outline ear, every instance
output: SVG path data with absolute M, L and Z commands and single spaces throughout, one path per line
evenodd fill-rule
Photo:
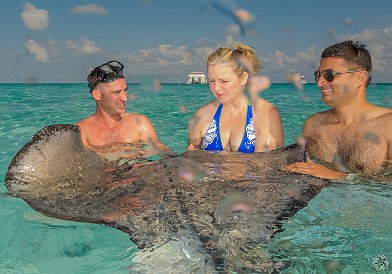
M 241 85 L 244 85 L 242 86 L 246 85 L 246 84 L 248 80 L 249 76 L 248 72 L 244 71 L 242 76 L 241 79 Z
M 95 89 L 93 90 L 92 91 L 92 95 L 94 99 L 98 101 L 101 100 L 102 95 L 100 91 L 96 89 Z
M 362 85 L 366 85 L 366 83 L 369 77 L 369 73 L 366 71 L 362 71 L 358 73 L 358 79 L 360 84 Z

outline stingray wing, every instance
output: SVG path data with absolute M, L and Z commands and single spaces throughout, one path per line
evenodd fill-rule
M 304 159 L 304 153 L 297 144 L 273 151 L 253 154 L 227 153 L 216 154 L 204 151 L 191 151 L 173 158 L 150 163 L 140 166 L 123 164 L 119 166 L 105 162 L 95 153 L 84 148 L 81 142 L 79 128 L 73 125 L 52 125 L 42 129 L 19 151 L 11 162 L 4 181 L 11 194 L 21 197 L 36 210 L 48 215 L 70 220 L 103 223 L 127 232 L 140 249 L 155 247 L 171 241 L 182 235 L 195 234 L 217 270 L 271 272 L 282 267 L 271 260 L 263 247 L 274 233 L 280 230 L 287 217 L 291 216 L 306 205 L 328 182 L 323 180 L 304 175 L 289 174 L 281 171 L 287 164 Z

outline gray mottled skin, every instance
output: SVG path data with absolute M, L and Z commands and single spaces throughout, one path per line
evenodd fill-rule
M 187 152 L 176 157 L 138 166 L 126 163 L 119 166 L 112 163 L 102 161 L 95 153 L 84 148 L 81 142 L 78 126 L 70 125 L 53 125 L 44 128 L 34 136 L 32 140 L 19 151 L 10 164 L 5 181 L 7 187 L 11 194 L 22 198 L 36 210 L 50 216 L 77 221 L 104 223 L 128 233 L 135 244 L 141 249 L 147 251 L 191 234 L 195 236 L 205 253 L 205 270 L 212 265 L 217 272 L 235 271 L 274 272 L 283 266 L 275 262 L 263 248 L 273 234 L 280 229 L 285 220 L 307 204 L 328 182 L 323 180 L 304 175 L 289 174 L 281 170 L 289 163 L 303 160 L 303 152 L 297 144 L 270 152 L 249 154 L 223 153 L 215 154 L 203 151 Z M 184 173 L 204 173 L 197 180 L 185 180 Z

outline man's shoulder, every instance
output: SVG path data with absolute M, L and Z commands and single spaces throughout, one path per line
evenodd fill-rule
M 146 115 L 137 113 L 130 113 L 129 112 L 122 114 L 121 117 L 124 122 L 129 125 L 130 124 L 137 124 L 141 125 L 146 124 L 152 123 L 151 122 Z
M 387 108 L 378 106 L 372 105 L 370 109 L 364 115 L 364 117 L 368 117 L 364 119 L 365 123 L 368 127 L 372 127 L 377 126 L 375 127 L 380 127 L 380 126 L 385 129 L 390 128 L 388 129 L 392 128 L 392 109 Z
M 121 115 L 121 118 L 125 120 L 134 120 L 143 119 L 147 119 L 146 115 L 137 113 L 133 113 L 127 112 Z
M 325 123 L 325 122 L 328 118 L 332 117 L 333 113 L 332 109 L 330 109 L 322 112 L 318 112 L 308 117 L 305 121 L 305 125 L 308 124 L 321 124 Z
M 380 107 L 378 107 L 378 110 L 379 114 L 378 118 L 383 119 L 388 119 L 388 120 L 392 118 L 392 109 Z
M 85 118 L 80 121 L 74 124 L 80 127 L 88 126 L 89 125 L 94 123 L 93 118 L 93 116 L 92 116 Z
M 374 119 L 377 125 L 380 125 L 386 129 L 392 129 L 392 110 L 390 109 L 385 109 L 385 112 L 378 116 Z

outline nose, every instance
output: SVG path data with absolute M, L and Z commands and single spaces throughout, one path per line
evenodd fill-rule
M 324 86 L 330 82 L 326 81 L 322 74 L 321 74 L 317 82 L 317 86 L 321 87 Z
M 127 91 L 123 91 L 119 94 L 121 95 L 120 98 L 122 101 L 127 101 L 128 99 L 128 95 Z
M 210 83 L 211 87 L 213 90 L 214 91 L 216 92 L 220 90 L 220 85 L 218 81 L 215 81 Z

